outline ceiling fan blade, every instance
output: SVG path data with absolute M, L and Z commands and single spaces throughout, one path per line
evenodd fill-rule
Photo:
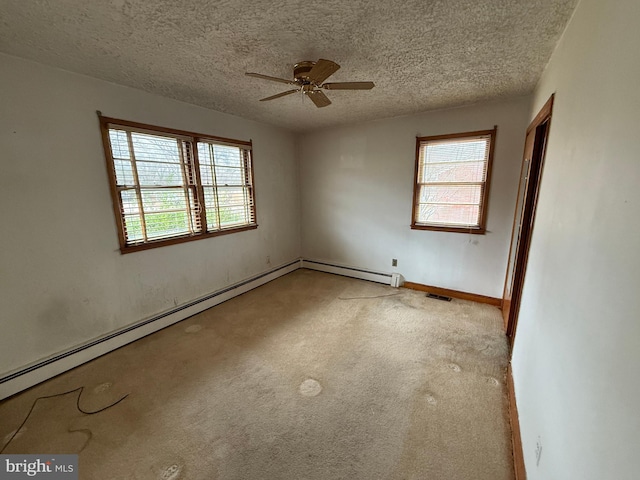
M 330 90 L 367 90 L 371 89 L 375 86 L 373 82 L 335 82 L 333 83 L 326 83 L 322 85 L 322 88 Z
M 282 97 L 288 95 L 295 93 L 299 91 L 298 89 L 294 89 L 292 90 L 286 91 L 272 96 L 261 99 L 260 101 L 267 101 Z
M 321 84 L 325 80 L 339 69 L 340 65 L 332 61 L 323 59 L 319 59 L 306 76 L 309 80 L 317 85 Z
M 331 104 L 331 102 L 327 96 L 323 92 L 319 90 L 312 91 L 306 92 L 308 97 L 312 100 L 315 105 L 319 108 L 327 106 Z
M 244 75 L 254 77 L 277 82 L 284 83 L 292 85 L 297 85 L 296 81 L 284 79 L 256 73 L 255 73 L 248 72 Z

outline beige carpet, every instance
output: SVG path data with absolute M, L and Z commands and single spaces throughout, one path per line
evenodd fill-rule
M 499 309 L 466 301 L 445 302 L 426 298 L 423 293 L 306 270 L 302 269 L 84 365 L 0 403 L 0 448 L 14 434 L 36 398 L 84 387 L 79 403 L 82 410 L 95 411 L 129 394 L 121 403 L 91 416 L 76 409 L 77 392 L 38 401 L 25 425 L 14 437 L 3 453 L 80 453 L 80 479 L 210 479 L 239 480 L 268 479 L 308 480 L 363 479 L 503 480 L 513 478 L 505 383 L 507 349 Z

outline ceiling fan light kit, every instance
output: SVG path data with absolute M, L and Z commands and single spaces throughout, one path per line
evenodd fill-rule
M 368 90 L 374 87 L 374 82 L 335 82 L 323 83 L 340 68 L 340 65 L 332 61 L 324 59 L 320 59 L 316 62 L 310 61 L 303 61 L 295 64 L 293 71 L 293 80 L 289 80 L 257 73 L 247 72 L 246 75 L 253 77 L 276 82 L 288 84 L 296 87 L 296 88 L 268 97 L 262 99 L 259 101 L 268 101 L 289 95 L 299 92 L 306 96 L 319 108 L 327 106 L 331 104 L 331 102 L 321 89 L 332 90 Z

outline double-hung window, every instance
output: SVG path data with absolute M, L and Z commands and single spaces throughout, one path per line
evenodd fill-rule
M 471 233 L 485 233 L 491 168 L 496 132 L 496 128 L 491 130 L 427 137 L 416 137 L 416 160 L 414 190 L 413 213 L 411 228 L 416 229 Z
M 100 117 L 104 145 L 121 248 L 123 253 L 255 228 L 257 224 L 254 195 L 251 142 L 207 136 L 104 117 Z

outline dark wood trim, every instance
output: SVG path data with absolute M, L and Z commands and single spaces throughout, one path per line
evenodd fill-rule
M 414 290 L 446 296 L 454 298 L 488 304 L 499 307 L 501 306 L 501 299 L 482 295 L 454 290 L 411 282 L 404 282 L 403 287 Z
M 535 136 L 528 183 L 525 187 L 525 197 L 523 203 L 523 216 L 520 222 L 523 226 L 517 246 L 512 288 L 510 298 L 506 298 L 509 264 L 505 276 L 505 284 L 503 292 L 503 304 L 509 301 L 509 310 L 506 322 L 506 333 L 512 350 L 515 341 L 522 291 L 524 284 L 531 240 L 533 233 L 538 200 L 542 178 L 550 128 L 555 95 L 553 93 L 527 128 L 527 136 L 533 132 Z M 537 164 L 537 172 L 531 172 L 535 160 Z M 516 227 L 515 223 L 516 211 L 512 233 L 512 240 Z M 530 196 L 529 192 L 530 186 L 534 188 Z
M 526 480 L 526 474 L 519 421 L 511 365 L 509 365 L 507 371 L 506 379 L 507 387 L 507 392 L 509 403 L 509 416 L 511 429 L 513 458 L 515 475 L 515 480 Z
M 445 232 L 465 233 L 472 234 L 485 234 L 486 230 L 483 228 L 472 228 L 443 226 L 431 225 L 413 224 L 409 227 L 414 230 L 429 230 Z M 415 209 L 415 203 L 414 206 Z
M 159 247 L 183 243 L 192 241 L 235 233 L 257 229 L 258 224 L 217 231 L 200 233 L 198 234 L 153 241 L 137 245 L 122 246 L 120 250 L 122 254 L 132 253 L 138 251 L 151 249 Z
M 531 200 L 530 210 L 530 214 L 526 220 L 529 222 L 526 243 L 519 265 L 520 274 L 516 280 L 517 282 L 518 296 L 514 299 L 512 293 L 512 300 L 513 304 L 511 316 L 507 331 L 511 347 L 513 347 L 515 340 L 516 331 L 524 283 L 528 261 L 531 240 L 533 233 L 541 182 L 544 166 L 544 161 L 546 153 L 550 123 L 550 117 L 546 117 L 538 127 L 546 125 L 543 132 L 536 131 L 536 137 L 540 133 L 542 138 L 536 138 L 536 143 L 542 142 L 542 145 L 534 146 L 534 155 L 536 155 L 536 147 L 540 148 L 539 155 L 539 165 L 536 180 L 536 187 Z
M 527 145 L 525 135 L 525 144 L 523 148 L 523 160 L 521 165 L 520 174 L 518 178 L 518 190 L 516 200 L 516 205 L 514 211 L 511 236 L 510 237 L 510 245 L 508 257 L 508 263 L 505 274 L 505 278 L 503 290 L 503 309 L 502 309 L 505 333 L 508 329 L 509 315 L 511 303 L 511 297 L 507 298 L 507 285 L 509 273 L 509 263 L 511 260 L 513 245 L 513 238 L 517 225 L 516 225 L 518 210 L 518 200 L 520 196 L 522 185 L 521 179 L 524 173 L 525 163 L 524 159 L 526 154 Z
M 433 141 L 451 139 L 471 137 L 476 136 L 480 136 L 489 135 L 493 133 L 498 127 L 494 125 L 494 129 L 468 132 L 457 133 L 440 135 L 433 136 L 417 137 L 417 142 L 426 141 Z
M 125 120 L 103 116 L 98 112 L 101 124 L 104 123 L 110 123 L 118 125 L 140 129 L 160 132 L 189 137 L 192 137 L 197 140 L 217 142 L 216 141 L 235 145 L 252 147 L 252 140 L 246 141 L 215 136 L 197 133 L 178 129 L 163 127 Z
M 528 127 L 526 133 L 529 133 L 530 131 L 543 123 L 551 117 L 554 103 L 555 94 L 552 94 L 545 104 L 534 118 Z
M 490 143 L 490 147 L 486 170 L 486 176 L 481 197 L 480 212 L 480 228 L 484 234 L 486 228 L 486 222 L 489 205 L 489 198 L 493 160 L 495 150 L 495 146 L 497 138 L 497 125 L 494 125 L 494 128 L 491 132 Z
M 508 326 L 508 317 L 511 306 L 511 299 L 503 298 L 502 301 L 502 308 L 501 306 L 503 321 L 503 327 L 506 335 L 507 332 Z
M 486 130 L 422 137 L 416 137 L 415 161 L 414 172 L 412 213 L 410 228 L 414 230 L 426 230 L 446 232 L 476 234 L 486 234 L 486 222 L 488 209 L 492 167 L 498 126 L 496 124 L 492 130 Z M 420 147 L 422 142 L 475 137 L 485 136 L 490 135 L 489 155 L 487 160 L 486 177 L 482 189 L 481 199 L 479 204 L 480 214 L 478 227 L 455 227 L 450 225 L 422 224 L 416 223 L 416 209 L 419 199 L 418 178 Z
M 418 198 L 419 190 L 417 187 L 418 181 L 419 159 L 420 151 L 420 143 L 421 145 L 420 137 L 416 137 L 415 157 L 414 172 L 413 193 L 411 225 L 412 230 L 416 225 L 415 219 L 416 217 L 416 206 L 418 202 Z

